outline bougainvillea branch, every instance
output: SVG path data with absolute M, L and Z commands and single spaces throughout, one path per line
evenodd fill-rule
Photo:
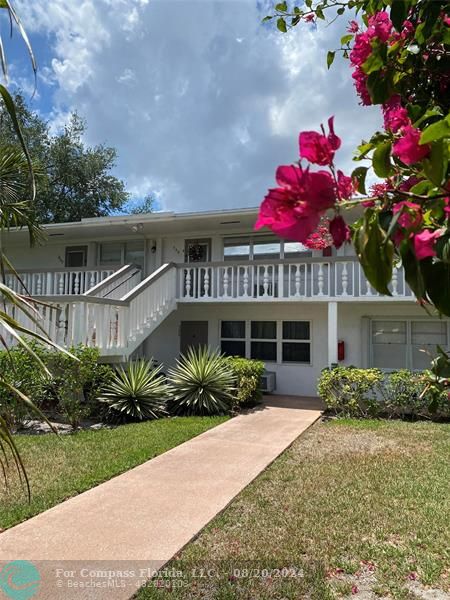
M 349 175 L 336 169 L 334 161 L 342 142 L 335 132 L 333 117 L 318 131 L 302 131 L 299 137 L 299 161 L 293 165 L 279 167 L 276 176 L 278 187 L 270 190 L 262 204 L 256 227 L 269 227 L 280 236 L 304 243 L 316 231 L 321 219 L 328 218 L 327 233 L 337 248 L 351 239 L 369 282 L 381 293 L 389 294 L 388 285 L 392 276 L 394 261 L 402 261 L 407 281 L 421 303 L 432 303 L 441 313 L 450 316 L 450 187 L 449 167 L 450 121 L 450 3 L 441 1 L 427 2 L 423 0 L 352 0 L 344 2 L 306 0 L 303 6 L 288 8 L 286 1 L 276 4 L 275 13 L 265 20 L 276 19 L 278 29 L 285 31 L 300 24 L 340 16 L 349 8 L 351 17 L 341 41 L 343 56 L 349 59 L 353 84 L 363 106 L 379 104 L 385 126 L 357 148 L 355 159 L 360 165 Z M 365 183 L 369 168 L 382 180 L 366 192 Z M 357 221 L 349 219 L 345 210 L 360 205 L 363 213 Z M 334 51 L 327 55 L 328 67 L 334 60 Z
M 299 138 L 299 160 L 293 165 L 279 167 L 276 174 L 277 187 L 269 191 L 262 204 L 256 227 L 268 227 L 281 237 L 320 246 L 319 236 L 330 239 L 337 248 L 351 240 L 369 283 L 381 293 L 388 294 L 394 263 L 402 263 L 406 280 L 422 306 L 434 306 L 442 314 L 450 317 L 450 175 L 449 166 L 450 144 L 450 2 L 442 0 L 307 0 L 300 6 L 291 6 L 285 1 L 276 4 L 272 15 L 265 18 L 265 22 L 275 21 L 279 30 L 284 32 L 301 24 L 313 28 L 319 20 L 334 20 L 348 11 L 349 20 L 339 49 L 327 51 L 326 61 L 329 69 L 338 51 L 349 61 L 354 87 L 362 105 L 380 105 L 384 127 L 358 146 L 354 160 L 360 164 L 348 175 L 336 169 L 334 160 L 342 142 L 334 130 L 334 118 L 328 119 L 328 130 L 301 132 Z M 450 385 L 450 358 L 442 349 L 432 364 L 434 378 L 430 385 L 444 387 Z M 380 180 L 366 192 L 366 177 L 370 169 Z M 351 218 L 347 209 L 360 206 L 359 219 Z

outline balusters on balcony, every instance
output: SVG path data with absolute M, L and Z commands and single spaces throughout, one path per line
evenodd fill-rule
M 278 261 L 271 263 L 262 263 L 257 261 L 246 263 L 218 263 L 192 264 L 189 268 L 179 267 L 182 278 L 180 288 L 180 299 L 195 301 L 245 300 L 260 299 L 265 301 L 310 298 L 338 298 L 345 299 L 360 298 L 369 299 L 382 297 L 369 284 L 359 263 L 353 257 L 334 260 L 307 259 L 302 262 Z M 403 269 L 395 267 L 392 284 L 393 296 L 399 299 L 413 297 L 411 292 L 404 281 Z

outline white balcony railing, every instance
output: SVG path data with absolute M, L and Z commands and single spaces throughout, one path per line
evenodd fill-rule
M 87 268 L 75 268 L 77 269 L 41 270 L 17 271 L 18 277 L 12 273 L 6 275 L 5 281 L 6 285 L 18 293 L 27 294 L 33 296 L 39 296 L 74 295 L 83 294 L 114 273 L 114 269 L 108 268 L 99 268 L 95 269 Z
M 392 296 L 383 296 L 370 286 L 358 261 L 354 259 L 329 259 L 305 259 L 300 262 L 281 261 L 233 263 L 229 262 L 193 264 L 178 266 L 178 299 L 182 301 L 250 301 L 256 299 L 267 301 L 284 301 L 289 300 L 338 298 L 343 300 L 383 298 L 388 299 L 404 299 L 415 298 L 405 281 L 403 269 L 395 267 L 390 289 Z

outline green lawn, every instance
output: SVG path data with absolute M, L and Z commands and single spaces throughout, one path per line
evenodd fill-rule
M 179 417 L 122 426 L 110 430 L 84 431 L 70 435 L 15 436 L 15 440 L 25 465 L 30 481 L 32 493 L 30 504 L 14 470 L 10 470 L 9 484 L 7 489 L 0 482 L 0 528 L 7 528 L 55 505 L 68 498 L 86 490 L 158 455 L 225 421 L 228 417 Z
M 396 598 L 400 599 L 427 598 L 445 599 L 450 587 L 450 425 L 421 422 L 336 420 L 315 425 L 263 473 L 169 565 L 183 572 L 183 577 L 160 582 L 161 589 L 149 586 L 138 594 L 140 600 L 152 598 L 271 599 L 298 599 L 327 600 L 333 598 Z M 423 595 L 428 585 L 440 590 L 440 595 Z M 162 585 L 172 585 L 171 591 L 165 591 Z

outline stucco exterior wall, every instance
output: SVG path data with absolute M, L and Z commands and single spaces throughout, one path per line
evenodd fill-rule
M 277 394 L 295 394 L 313 396 L 317 394 L 316 389 L 317 381 L 321 371 L 328 363 L 327 331 L 328 327 L 327 302 L 265 303 L 256 301 L 252 303 L 210 303 L 186 304 L 180 303 L 177 308 L 144 343 L 144 355 L 153 357 L 168 366 L 173 365 L 180 350 L 180 321 L 208 321 L 208 342 L 211 347 L 220 347 L 220 320 L 311 320 L 311 365 L 266 363 L 267 370 L 277 372 Z M 363 367 L 369 366 L 368 348 L 369 347 L 368 328 L 369 319 L 376 317 L 424 318 L 426 315 L 422 309 L 413 303 L 365 302 L 340 302 L 338 306 L 338 338 L 345 342 L 345 359 L 339 364 Z

